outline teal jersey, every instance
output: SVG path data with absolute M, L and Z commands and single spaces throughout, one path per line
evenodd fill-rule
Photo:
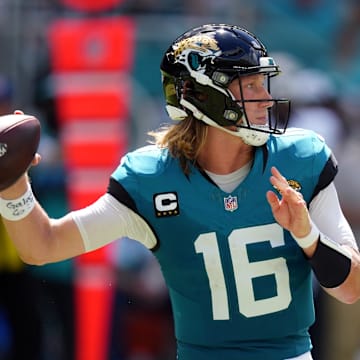
M 275 221 L 265 195 L 268 190 L 274 190 L 269 182 L 271 166 L 276 166 L 294 187 L 300 191 L 307 202 L 332 181 L 336 173 L 336 165 L 329 149 L 321 138 L 312 132 L 301 130 L 290 130 L 283 136 L 271 136 L 265 147 L 256 148 L 252 168 L 242 183 L 232 193 L 226 193 L 216 186 L 204 173 L 194 166 L 188 176 L 184 175 L 177 159 L 172 158 L 166 149 L 149 146 L 128 154 L 112 175 L 109 187 L 109 193 L 138 213 L 150 226 L 159 241 L 153 251 L 159 262 L 168 287 L 173 310 L 179 360 L 256 360 L 260 359 L 277 360 L 294 357 L 310 350 L 311 346 L 308 329 L 314 320 L 311 269 L 302 251 L 288 232 L 279 226 Z

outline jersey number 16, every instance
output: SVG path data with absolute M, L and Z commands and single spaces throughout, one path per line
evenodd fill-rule
M 283 229 L 277 224 L 270 224 L 233 230 L 228 239 L 234 274 L 238 300 L 239 312 L 246 317 L 252 317 L 264 315 L 286 309 L 289 305 L 291 301 L 291 296 L 289 280 L 289 273 L 285 259 L 281 257 L 273 259 L 253 262 L 250 262 L 247 252 L 247 245 L 267 241 L 269 241 L 272 248 L 284 245 Z M 216 233 L 211 233 L 201 234 L 196 240 L 194 244 L 197 253 L 202 253 L 210 287 L 212 304 L 213 320 L 226 320 L 230 319 L 229 310 L 228 297 L 225 280 Z M 272 274 L 275 277 L 277 292 L 275 296 L 263 299 L 255 299 L 253 284 L 253 279 L 259 277 Z M 269 234 L 273 237 L 269 240 Z

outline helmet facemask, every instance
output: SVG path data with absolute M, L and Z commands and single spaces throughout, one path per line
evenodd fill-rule
M 242 138 L 245 143 L 255 146 L 260 146 L 265 144 L 271 134 L 276 134 L 280 135 L 285 133 L 290 113 L 290 102 L 286 99 L 267 98 L 263 99 L 259 98 L 255 99 L 245 99 L 242 82 L 244 76 L 238 76 L 240 94 L 240 98 L 234 100 L 242 111 L 244 116 L 236 123 L 237 131 L 232 133 Z M 267 122 L 263 124 L 253 124 L 249 118 L 246 106 L 250 103 L 269 103 L 267 110 Z M 278 73 L 261 73 L 265 76 L 267 92 L 271 95 L 270 86 L 270 79 Z
M 266 77 L 268 90 L 270 94 L 270 79 L 279 73 L 279 69 L 272 58 L 267 56 L 265 48 L 254 36 L 243 29 L 226 25 L 209 25 L 202 28 L 198 31 L 194 30 L 191 34 L 180 37 L 166 53 L 161 67 L 168 114 L 173 120 L 181 120 L 191 115 L 211 126 L 216 127 L 233 135 L 238 136 L 247 144 L 255 146 L 261 146 L 266 142 L 270 134 L 283 134 L 286 128 L 289 115 L 289 101 L 285 99 L 256 99 L 248 100 L 244 99 L 241 80 L 246 75 L 262 74 Z M 246 112 L 246 103 L 255 102 L 271 102 L 272 106 L 268 110 L 268 125 L 256 125 L 251 123 Z M 239 79 L 240 98 L 236 99 L 228 88 L 229 84 L 235 79 Z M 237 130 L 232 130 L 235 125 Z

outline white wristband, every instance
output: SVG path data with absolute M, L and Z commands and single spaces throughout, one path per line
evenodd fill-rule
M 318 239 L 320 234 L 320 232 L 316 226 L 312 221 L 311 223 L 311 230 L 309 234 L 307 236 L 303 237 L 296 237 L 292 232 L 291 234 L 294 239 L 300 247 L 304 249 L 309 247 L 315 243 Z
M 10 200 L 0 198 L 0 213 L 2 217 L 8 220 L 12 221 L 16 221 L 20 220 L 24 218 L 31 212 L 35 205 L 35 199 L 30 185 L 28 185 L 28 189 L 23 195 L 16 199 Z

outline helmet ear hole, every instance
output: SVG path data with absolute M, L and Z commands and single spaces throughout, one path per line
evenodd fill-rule
M 205 102 L 208 98 L 208 96 L 203 92 L 199 91 L 192 80 L 188 79 L 184 81 L 183 88 L 183 97 L 186 98 L 193 98 L 200 102 Z
M 188 79 L 189 80 L 185 80 L 183 84 L 183 93 L 184 95 L 191 94 L 194 92 L 194 85 L 192 81 Z

